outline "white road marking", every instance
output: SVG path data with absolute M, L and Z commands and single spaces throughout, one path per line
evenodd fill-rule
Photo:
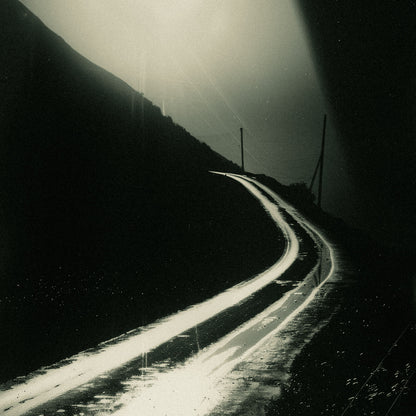
M 113 407 L 121 409 L 115 412 L 109 411 L 115 416 L 129 416 L 137 413 L 143 416 L 206 416 L 224 400 L 227 394 L 219 383 L 236 365 L 245 360 L 280 331 L 311 303 L 319 289 L 333 275 L 335 268 L 335 260 L 330 243 L 309 223 L 309 230 L 318 235 L 326 249 L 330 253 L 331 267 L 328 273 L 316 288 L 313 279 L 313 273 L 317 270 L 312 270 L 305 279 L 297 284 L 279 300 L 217 342 L 190 359 L 184 365 L 172 369 L 168 372 L 155 375 L 152 383 L 146 386 L 139 380 L 132 384 L 130 389 L 119 398 Z M 251 189 L 245 178 L 226 174 Z M 297 303 L 300 294 L 304 295 L 301 303 Z M 270 196 L 274 197 L 270 190 L 263 188 Z M 295 211 L 290 213 L 299 216 Z M 249 181 L 258 185 L 256 181 Z M 305 224 L 307 222 L 299 218 Z M 302 286 L 302 292 L 298 291 Z
M 33 376 L 29 375 L 24 382 L 13 386 L 7 390 L 0 392 L 0 411 L 5 415 L 19 415 L 28 411 L 92 380 L 119 367 L 166 342 L 176 336 L 218 314 L 228 308 L 237 304 L 281 276 L 294 262 L 299 252 L 299 244 L 293 231 L 280 214 L 277 206 L 268 200 L 256 187 L 240 177 L 234 177 L 240 182 L 259 200 L 276 224 L 283 232 L 288 242 L 283 256 L 265 272 L 248 281 L 241 283 L 210 299 L 146 327 L 137 335 L 132 333 L 129 337 L 122 336 L 119 341 L 113 339 L 103 344 L 99 350 L 93 353 L 83 352 L 71 358 L 69 364 L 64 364 L 58 368 L 45 368 L 43 374 Z

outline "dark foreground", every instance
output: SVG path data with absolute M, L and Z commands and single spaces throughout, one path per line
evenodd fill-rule
M 266 414 L 270 416 L 283 415 L 287 416 L 300 415 L 414 415 L 416 408 L 416 361 L 415 357 L 416 331 L 413 309 L 410 255 L 387 254 L 384 250 L 356 242 L 355 250 L 343 250 L 347 257 L 342 285 L 332 293 L 330 302 L 335 313 L 327 325 L 313 337 L 295 360 L 291 369 L 292 377 L 282 387 L 282 394 L 266 406 Z
M 46 392 L 34 393 L 31 387 L 24 385 L 24 392 L 16 392 L 16 397 L 20 397 L 20 402 L 12 405 L 6 400 L 3 405 L 5 412 L 12 414 L 20 414 L 32 408 L 34 414 L 53 414 L 58 410 L 72 415 L 80 407 L 89 409 L 93 414 L 100 413 L 104 402 L 106 407 L 120 394 L 124 397 L 126 385 L 130 385 L 130 379 L 141 378 L 146 373 L 176 365 L 193 353 L 209 345 L 276 302 L 287 291 L 296 286 L 313 268 L 318 260 L 316 243 L 302 227 L 294 223 L 293 228 L 299 242 L 299 250 L 301 254 L 279 278 L 279 283 L 272 281 L 262 289 L 229 308 L 192 328 L 156 348 L 141 356 L 138 350 L 140 342 L 135 345 L 137 358 L 125 365 L 120 364 L 112 374 L 101 368 L 105 376 L 96 377 L 93 383 L 87 383 L 87 379 L 82 379 L 84 372 L 77 367 L 70 370 L 64 365 L 72 365 L 68 360 L 36 374 L 41 377 L 59 367 L 61 373 L 71 374 L 70 380 L 58 377 L 62 381 L 55 386 L 51 385 Z M 257 327 L 251 331 L 246 330 L 240 343 L 233 338 L 230 342 L 234 348 L 238 345 L 245 351 L 255 344 L 271 330 L 270 323 L 259 322 Z M 315 270 L 315 274 L 303 282 L 302 290 L 313 290 L 321 273 Z M 271 320 L 282 322 L 284 316 L 289 316 L 293 310 L 289 306 L 291 302 L 287 301 L 281 315 L 277 316 Z M 295 310 L 300 293 L 291 294 L 292 306 Z M 283 214 L 288 222 L 295 222 L 283 208 Z M 123 342 L 127 337 L 137 335 L 130 333 L 113 342 Z M 222 366 L 218 362 L 221 354 L 213 362 L 214 368 Z M 81 377 L 81 382 L 73 384 L 74 378 Z M 94 371 L 89 365 L 84 363 L 84 368 Z M 57 377 L 49 374 L 56 384 Z M 43 382 L 37 379 L 38 386 Z M 41 403 L 41 408 L 35 409 Z M 275 226 L 275 231 L 280 235 Z M 201 373 L 197 377 L 203 377 Z M 92 353 L 88 350 L 87 355 Z
M 258 204 L 246 191 L 208 173 L 212 170 L 239 172 L 239 168 L 193 137 L 140 93 L 78 54 L 47 28 L 21 4 L 14 0 L 1 0 L 0 5 L 0 44 L 4 65 L 0 87 L 2 99 L 0 115 L 1 144 L 0 159 L 0 382 L 52 363 L 207 298 L 265 269 L 279 258 L 283 243 Z
M 191 193 L 180 193 L 180 184 L 176 183 L 173 195 L 165 195 L 163 204 L 155 204 L 152 212 L 141 218 L 140 235 L 131 235 L 122 245 L 123 249 L 108 256 L 101 255 L 103 262 L 89 261 L 75 257 L 59 264 L 52 248 L 50 257 L 30 260 L 23 257 L 21 261 L 21 273 L 14 273 L 8 286 L 0 292 L 0 313 L 2 317 L 0 324 L 0 381 L 4 381 L 53 363 L 111 338 L 202 301 L 266 269 L 280 257 L 284 246 L 284 239 L 256 200 L 243 188 L 222 178 L 207 174 L 204 181 Z M 90 249 L 99 252 L 107 247 L 92 244 Z M 160 195 L 163 190 L 149 187 L 149 191 Z M 88 238 L 88 229 L 80 235 Z

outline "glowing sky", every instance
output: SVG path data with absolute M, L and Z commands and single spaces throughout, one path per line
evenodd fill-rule
M 327 110 L 309 50 L 307 37 L 293 0 L 74 0 L 63 2 L 52 0 L 21 0 L 24 4 L 43 20 L 46 25 L 65 39 L 73 48 L 93 62 L 113 73 L 141 92 L 195 136 L 229 159 L 240 163 L 239 128 L 245 127 L 246 170 L 269 174 L 284 183 L 304 181 L 309 183 L 318 159 L 323 115 Z M 324 206 L 336 213 L 339 202 L 338 183 L 347 182 L 333 126 L 329 123 L 327 134 L 327 176 L 330 187 L 323 199 Z

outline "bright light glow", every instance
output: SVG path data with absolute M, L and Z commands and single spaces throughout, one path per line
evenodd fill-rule
M 45 0 L 20 0 L 76 50 L 93 62 L 113 73 L 144 94 L 175 121 L 228 159 L 239 162 L 239 127 L 245 127 L 246 166 L 252 171 L 259 171 L 278 178 L 284 182 L 296 182 L 309 180 L 318 156 L 320 135 L 320 116 L 324 111 L 325 103 L 320 90 L 301 21 L 294 0 L 75 0 L 67 1 Z M 332 157 L 332 150 L 328 148 L 328 168 L 335 159 L 337 171 L 341 171 L 339 155 Z
M 260 172 L 276 178 L 282 183 L 309 182 L 319 156 L 321 124 L 321 115 L 328 111 L 310 55 L 307 38 L 294 0 L 75 0 L 67 1 L 45 0 L 20 0 L 77 51 L 93 62 L 114 74 L 145 95 L 175 121 L 226 158 L 240 163 L 239 128 L 245 128 L 246 168 L 253 172 Z M 335 127 L 329 122 L 327 130 L 327 176 L 325 180 L 328 198 L 324 201 L 326 209 L 338 216 L 345 216 L 347 207 L 351 206 L 352 186 L 342 148 L 337 144 Z

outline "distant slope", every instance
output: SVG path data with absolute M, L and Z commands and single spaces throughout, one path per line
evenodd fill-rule
M 1 103 L 0 122 L 0 379 L 5 380 L 59 359 L 205 298 L 266 268 L 279 257 L 282 250 L 282 240 L 261 208 L 248 193 L 223 179 L 209 174 L 209 170 L 239 171 L 238 167 L 220 156 L 161 113 L 150 101 L 107 72 L 77 54 L 16 1 L 2 0 L 0 4 Z

